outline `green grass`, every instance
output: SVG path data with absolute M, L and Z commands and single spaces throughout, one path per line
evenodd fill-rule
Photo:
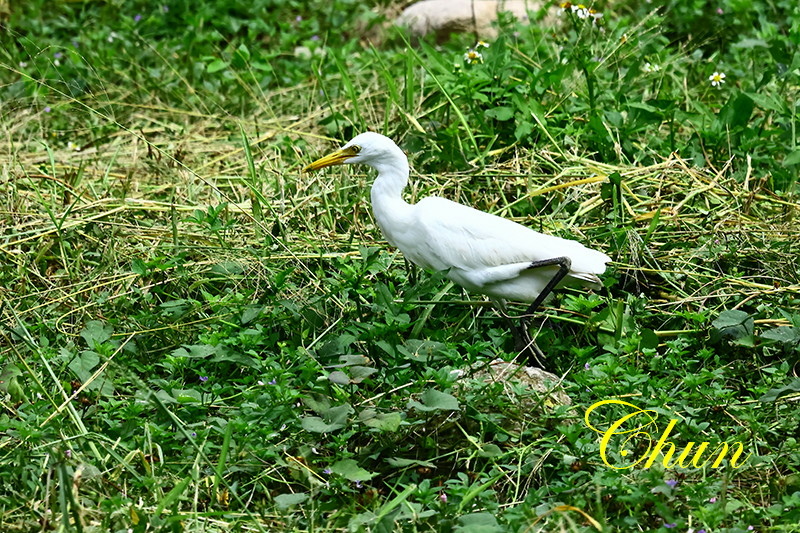
M 722 2 L 719 6 L 673 1 L 654 13 L 649 5 L 594 6 L 605 15 L 598 26 L 565 12 L 554 26 L 503 21 L 479 64 L 464 63 L 471 36 L 410 48 L 406 37 L 385 27 L 383 3 L 323 2 L 49 2 L 14 3 L 0 50 L 0 520 L 1 531 L 700 531 L 800 531 L 800 446 L 798 442 L 800 303 L 797 95 L 800 90 L 800 12 L 793 2 Z M 365 128 L 385 132 L 404 146 L 414 167 L 408 199 L 441 195 L 601 249 L 615 259 L 599 292 L 564 292 L 543 311 L 537 338 L 571 403 L 564 406 L 526 386 L 523 378 L 489 379 L 484 369 L 491 360 L 516 357 L 505 322 L 490 305 L 453 287 L 442 274 L 413 269 L 382 240 L 368 206 L 370 174 L 354 167 L 303 175 L 302 166 Z M 654 445 L 672 418 L 676 456 L 689 442 L 742 443 L 749 457 L 743 466 L 667 467 L 615 469 L 631 461 Z M 605 449 L 583 417 L 593 403 L 618 399 L 659 415 L 637 438 L 618 437 Z M 592 412 L 590 423 L 604 429 L 628 411 L 613 408 Z M 708 81 L 714 71 L 728 76 L 719 89 Z

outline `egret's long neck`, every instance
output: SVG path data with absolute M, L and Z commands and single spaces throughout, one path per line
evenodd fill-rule
M 370 165 L 378 171 L 378 175 L 371 188 L 371 200 L 375 218 L 385 237 L 391 244 L 396 245 L 398 234 L 404 231 L 407 223 L 410 207 L 402 198 L 402 192 L 408 182 L 409 170 L 407 158 L 401 149 L 397 148 L 378 162 L 370 162 Z

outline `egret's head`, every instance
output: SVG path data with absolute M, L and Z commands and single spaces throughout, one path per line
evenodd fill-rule
M 365 132 L 356 136 L 341 148 L 307 165 L 303 170 L 312 171 L 335 165 L 348 164 L 366 164 L 374 167 L 378 164 L 391 158 L 397 154 L 403 155 L 402 152 L 392 140 L 380 134 L 372 132 Z

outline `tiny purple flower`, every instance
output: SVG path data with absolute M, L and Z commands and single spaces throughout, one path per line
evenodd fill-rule
M 193 438 L 197 436 L 197 433 L 196 432 L 192 432 L 191 435 Z
M 715 497 L 713 497 L 708 500 L 709 503 L 713 503 L 712 504 L 717 502 L 717 498 Z
M 277 380 L 273 378 L 272 380 L 267 383 L 270 385 L 275 385 L 277 384 Z
M 447 498 L 448 500 L 446 493 L 442 492 L 439 496 L 440 501 L 443 503 L 447 503 Z
M 295 19 L 296 22 L 301 22 L 303 20 L 301 15 L 297 15 Z
M 362 488 L 362 484 L 361 481 L 356 481 L 355 484 L 356 488 Z
M 201 382 L 205 382 L 209 380 L 208 376 L 200 376 L 199 379 Z
M 59 51 L 60 52 L 55 52 L 53 57 L 56 59 L 59 59 L 63 57 L 63 53 Z
M 723 15 L 724 13 L 723 9 L 718 7 L 716 11 L 718 15 Z
M 133 20 L 137 23 L 141 21 L 142 17 L 142 15 L 140 14 L 136 14 L 138 15 L 135 15 Z
M 51 107 L 49 106 L 47 106 L 42 110 L 47 113 L 51 112 Z
M 332 473 L 332 470 L 329 468 L 325 468 L 323 471 L 324 474 L 328 475 Z
M 169 12 L 169 7 L 167 6 L 163 6 L 162 9 L 163 13 L 165 13 Z
M 312 41 L 319 41 L 320 39 L 319 35 L 313 35 L 311 38 Z
M 754 526 L 750 525 L 749 525 L 747 529 L 749 531 L 750 531 L 754 530 Z
M 677 524 L 675 523 L 666 523 L 665 522 L 664 527 L 668 529 L 675 528 Z
M 586 364 L 585 362 L 584 368 L 587 370 L 591 369 L 590 368 L 590 364 L 587 362 Z
M 66 449 L 68 450 L 65 450 L 65 455 L 68 459 L 72 457 L 72 451 L 70 449 Z
M 670 479 L 672 480 L 666 480 L 665 483 L 667 485 L 671 488 L 673 488 L 678 484 L 678 480 L 674 480 Z

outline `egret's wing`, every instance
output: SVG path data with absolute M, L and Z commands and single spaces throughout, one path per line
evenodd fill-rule
M 414 224 L 419 240 L 411 246 L 414 250 L 408 251 L 398 242 L 398 247 L 413 261 L 423 266 L 437 270 L 457 269 L 482 276 L 485 283 L 515 277 L 532 262 L 567 256 L 572 260 L 572 275 L 590 282 L 596 281 L 596 275 L 605 271 L 605 263 L 611 259 L 603 253 L 585 247 L 578 242 L 540 233 L 509 220 L 493 215 L 438 197 L 427 197 L 414 206 Z

